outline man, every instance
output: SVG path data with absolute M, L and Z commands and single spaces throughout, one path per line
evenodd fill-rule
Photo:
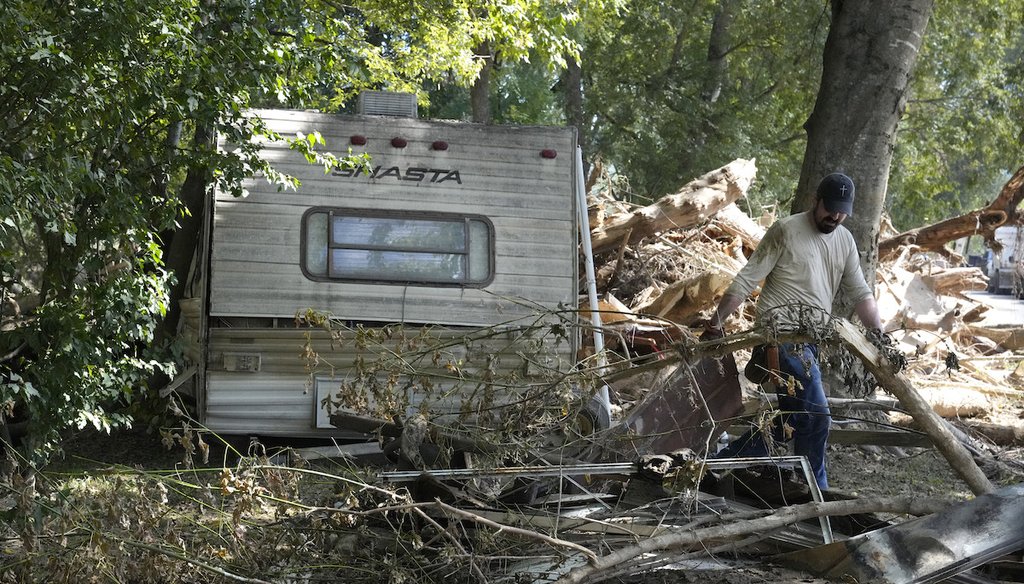
M 781 330 L 800 328 L 801 323 L 823 323 L 827 321 L 834 301 L 840 292 L 853 301 L 855 312 L 869 330 L 881 330 L 881 324 L 875 299 L 863 276 L 853 235 L 841 224 L 852 212 L 855 186 L 849 176 L 834 172 L 822 179 L 817 188 L 814 207 L 809 211 L 783 218 L 771 226 L 744 268 L 739 272 L 706 325 L 706 337 L 722 336 L 723 323 L 763 280 L 763 286 L 756 306 L 759 320 L 770 320 Z M 784 414 L 775 422 L 772 433 L 777 440 L 785 440 L 792 433 L 795 454 L 807 456 L 819 488 L 828 489 L 825 461 L 825 450 L 831 420 L 818 362 L 817 345 L 804 343 L 783 343 L 778 346 L 778 378 L 779 408 Z M 768 445 L 759 430 L 754 429 L 727 446 L 716 457 L 768 456 Z

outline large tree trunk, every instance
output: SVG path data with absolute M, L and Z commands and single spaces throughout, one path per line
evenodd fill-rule
M 813 112 L 805 125 L 808 141 L 792 211 L 801 212 L 812 206 L 818 181 L 829 173 L 839 171 L 851 176 L 856 186 L 854 212 L 847 222 L 861 254 L 861 264 L 868 282 L 872 287 L 878 259 L 877 241 L 898 125 L 906 104 L 909 81 L 933 7 L 933 0 L 832 0 L 832 20 L 824 50 L 822 78 Z M 862 383 L 863 373 L 859 366 L 842 375 L 842 368 L 830 365 L 840 358 L 833 355 L 823 369 L 826 388 L 842 396 Z M 840 298 L 832 308 L 837 316 L 848 316 L 854 311 L 850 299 Z
M 817 184 L 822 177 L 834 171 L 844 172 L 855 181 L 856 197 L 853 216 L 846 223 L 853 233 L 862 257 L 865 274 L 873 274 L 877 263 L 876 243 L 898 124 L 904 110 L 910 78 L 933 7 L 933 0 L 833 0 L 831 24 L 824 51 L 822 79 L 814 109 L 806 125 L 808 141 L 793 209 L 795 213 L 807 209 L 813 201 Z
M 730 29 L 735 8 L 735 0 L 719 0 L 712 25 L 709 41 L 707 58 L 708 66 L 708 72 L 705 78 L 701 98 L 708 103 L 717 103 L 726 82 L 728 71 L 728 63 L 727 56 L 732 47 L 730 45 Z
M 176 276 L 176 280 L 170 287 L 167 313 L 159 331 L 160 339 L 172 338 L 176 335 L 180 309 L 179 303 L 185 292 L 189 271 L 200 235 L 203 223 L 206 219 L 204 212 L 204 199 L 210 179 L 210 169 L 204 165 L 190 168 L 180 189 L 179 197 L 188 213 L 178 219 L 179 226 L 177 230 L 163 234 L 164 263 L 167 270 Z M 200 123 L 195 132 L 192 142 L 194 149 L 201 152 L 215 149 L 215 132 L 211 125 Z
M 483 42 L 475 51 L 477 58 L 483 59 L 484 63 L 477 78 L 471 88 L 470 95 L 471 99 L 472 121 L 477 123 L 490 124 L 492 120 L 490 104 L 490 86 L 491 76 L 494 69 L 494 55 L 488 42 Z

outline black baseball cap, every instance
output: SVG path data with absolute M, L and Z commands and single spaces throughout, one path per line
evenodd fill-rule
M 852 179 L 841 173 L 832 173 L 822 179 L 817 188 L 817 197 L 823 201 L 826 209 L 831 213 L 842 213 L 848 215 L 852 215 L 855 187 Z

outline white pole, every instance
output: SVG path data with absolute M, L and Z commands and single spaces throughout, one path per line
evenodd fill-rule
M 582 149 L 578 146 L 576 150 L 577 192 L 577 203 L 579 219 L 579 226 L 584 254 L 587 280 L 587 287 L 594 341 L 594 346 L 596 354 L 599 374 L 603 375 L 607 366 L 607 356 L 604 350 L 604 340 L 601 316 L 599 311 L 596 287 L 596 280 L 585 188 L 582 155 Z M 600 387 L 598 397 L 606 419 L 611 421 L 611 407 L 608 386 L 605 384 Z

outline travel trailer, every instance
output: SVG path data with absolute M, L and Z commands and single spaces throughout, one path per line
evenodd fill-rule
M 572 312 L 578 303 L 578 174 L 576 134 L 573 128 L 498 126 L 416 119 L 413 96 L 373 92 L 364 96 L 357 116 L 277 110 L 254 111 L 282 138 L 317 132 L 325 139 L 324 151 L 370 155 L 368 165 L 326 171 L 280 140 L 264 144 L 264 156 L 280 171 L 300 179 L 297 190 L 282 190 L 259 176 L 245 181 L 246 197 L 217 192 L 209 201 L 208 220 L 190 281 L 191 297 L 183 302 L 184 338 L 200 423 L 217 433 L 308 437 L 340 435 L 324 405 L 344 380 L 345 371 L 358 357 L 351 341 L 356 332 L 399 322 L 407 328 L 429 328 L 454 337 L 483 329 L 497 329 L 546 311 Z M 578 341 L 572 337 L 547 351 L 553 360 L 543 366 L 570 370 Z M 348 326 L 335 334 L 295 324 L 309 309 Z M 421 407 L 416 395 L 408 395 L 407 414 Z M 524 366 L 506 358 L 501 367 Z M 302 358 L 311 351 L 323 358 Z

